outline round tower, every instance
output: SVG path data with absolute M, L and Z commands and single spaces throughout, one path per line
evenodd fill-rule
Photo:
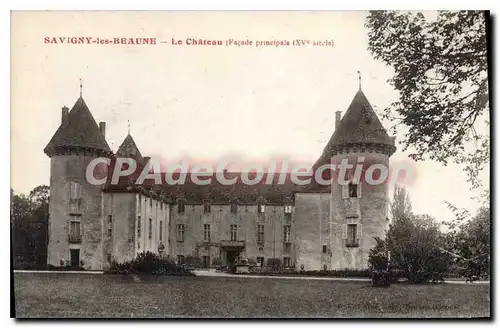
M 61 124 L 44 150 L 51 160 L 50 169 L 49 232 L 48 255 L 47 264 L 54 266 L 69 266 L 78 267 L 82 266 L 88 269 L 101 269 L 102 255 L 102 186 L 97 186 L 89 183 L 86 178 L 87 167 L 92 160 L 99 157 L 109 157 L 112 153 L 105 139 L 105 123 L 101 122 L 98 126 L 81 95 L 70 111 L 67 107 L 63 107 Z M 98 173 L 103 177 L 107 175 L 106 169 Z
M 324 156 L 335 168 L 332 178 L 330 206 L 330 222 L 327 234 L 329 238 L 330 259 L 325 263 L 332 269 L 368 269 L 368 258 L 369 250 L 375 246 L 375 237 L 384 238 L 389 225 L 388 213 L 389 203 L 388 192 L 389 158 L 396 150 L 395 139 L 388 135 L 366 97 L 360 89 L 355 96 L 343 117 L 337 111 L 335 131 L 325 150 Z

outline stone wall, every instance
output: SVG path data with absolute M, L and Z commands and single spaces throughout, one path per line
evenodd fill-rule
M 332 205 L 331 209 L 332 227 L 331 244 L 332 252 L 331 267 L 335 269 L 364 269 L 368 268 L 368 258 L 369 250 L 375 246 L 375 237 L 383 238 L 387 231 L 389 223 L 388 216 L 388 183 L 383 183 L 376 185 L 370 185 L 362 178 L 360 182 L 359 197 L 343 199 L 342 194 L 342 186 L 336 183 L 332 183 Z M 359 152 L 339 155 L 333 158 L 338 164 L 343 158 L 348 159 L 350 164 L 356 165 L 358 157 L 364 157 L 364 166 L 368 167 L 374 164 L 382 164 L 388 167 L 388 156 L 378 153 Z M 347 224 L 356 224 L 362 226 L 358 231 L 359 243 L 359 247 L 346 247 L 346 234 L 343 229 L 347 230 Z M 353 212 L 357 212 L 357 217 L 351 217 Z
M 146 251 L 158 253 L 158 247 L 160 244 L 160 239 L 165 248 L 164 251 L 164 255 L 170 254 L 169 236 L 170 205 L 142 194 L 134 194 L 134 208 L 132 232 L 135 237 L 135 240 L 132 246 L 136 254 Z M 151 236 L 149 233 L 149 220 L 151 220 Z M 160 237 L 160 226 L 162 226 L 162 232 Z M 140 217 L 140 229 L 138 229 L 139 219 Z
M 230 225 L 237 225 L 237 241 L 245 241 L 245 250 L 240 254 L 242 258 L 255 259 L 262 256 L 266 264 L 268 258 L 279 258 L 283 261 L 283 257 L 289 257 L 292 265 L 295 260 L 294 247 L 293 243 L 295 231 L 294 224 L 294 213 L 289 223 L 285 220 L 284 206 L 265 206 L 265 213 L 257 213 L 257 205 L 238 205 L 237 213 L 231 213 L 231 206 L 227 204 L 212 204 L 210 213 L 204 213 L 204 205 L 194 204 L 196 205 L 185 205 L 185 213 L 178 213 L 177 204 L 172 207 L 170 234 L 171 249 L 170 254 L 176 259 L 178 255 L 191 256 L 210 256 L 211 260 L 218 257 L 224 260 L 224 254 L 220 249 L 220 241 L 230 241 Z M 284 244 L 284 227 L 287 223 L 291 225 L 291 243 L 288 252 Z M 185 224 L 184 242 L 177 242 L 177 224 Z M 210 245 L 203 242 L 203 230 L 205 224 L 210 224 Z M 257 233 L 258 225 L 264 225 L 264 241 L 261 245 L 257 243 Z
M 102 268 L 103 255 L 102 242 L 102 206 L 101 187 L 90 185 L 85 178 L 85 170 L 88 164 L 94 157 L 90 155 L 73 155 L 55 156 L 51 157 L 50 191 L 49 214 L 50 212 L 49 227 L 48 264 L 56 266 L 60 266 L 60 260 L 64 259 L 69 265 L 70 257 L 70 249 L 80 249 L 80 259 L 86 269 L 98 270 Z M 70 215 L 70 182 L 78 183 L 81 187 L 81 202 L 79 215 Z M 80 221 L 82 238 L 81 243 L 69 243 L 70 220 Z
M 328 233 L 329 229 L 330 197 L 330 193 L 297 193 L 295 196 L 295 232 L 296 254 L 297 258 L 296 267 L 299 270 L 303 264 L 305 270 L 320 270 L 326 265 L 329 270 L 330 256 L 328 247 L 329 241 L 329 237 Z M 326 253 L 323 252 L 323 245 L 327 246 Z

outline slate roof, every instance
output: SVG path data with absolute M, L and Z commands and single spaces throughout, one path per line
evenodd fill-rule
M 328 143 L 330 145 L 340 145 L 360 143 L 371 143 L 392 145 L 392 141 L 363 92 L 360 89 L 355 95 L 345 114 L 342 118 L 339 126 Z
M 103 191 L 108 192 L 130 192 L 135 191 L 150 195 L 152 190 L 154 197 L 175 201 L 179 197 L 183 197 L 188 204 L 202 204 L 204 199 L 210 199 L 213 204 L 229 204 L 232 199 L 236 199 L 240 204 L 255 204 L 261 196 L 267 204 L 283 204 L 287 196 L 293 198 L 293 192 L 302 189 L 291 181 L 289 174 L 287 175 L 283 184 L 278 184 L 279 175 L 275 174 L 271 184 L 266 184 L 267 173 L 265 174 L 258 184 L 252 186 L 245 184 L 241 181 L 241 173 L 237 172 L 224 172 L 224 178 L 229 179 L 237 178 L 236 183 L 228 185 L 221 184 L 214 174 L 209 185 L 199 185 L 194 183 L 191 178 L 191 173 L 187 172 L 184 184 L 172 185 L 165 182 L 165 173 L 162 173 L 162 183 L 157 185 L 153 179 L 145 179 L 141 185 L 137 185 L 136 181 L 145 166 L 139 162 L 135 171 L 129 177 L 120 177 L 118 184 L 111 184 L 111 180 L 115 166 L 116 157 L 112 158 L 108 173 L 108 179 Z M 174 175 L 174 179 L 178 180 L 178 175 Z M 199 180 L 207 179 L 204 177 Z M 250 179 L 253 177 L 250 173 Z
M 61 124 L 43 151 L 49 156 L 52 156 L 58 149 L 73 149 L 77 148 L 92 149 L 111 153 L 111 150 L 105 139 L 104 135 L 100 132 L 99 128 L 83 98 L 80 96 L 68 114 L 66 122 Z
M 133 138 L 129 133 L 124 140 L 120 146 L 116 154 L 117 156 L 134 158 L 137 161 L 143 162 L 145 160 L 144 159 L 137 146 Z

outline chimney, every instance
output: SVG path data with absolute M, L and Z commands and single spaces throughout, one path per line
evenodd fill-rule
M 68 120 L 68 118 L 69 108 L 65 106 L 63 107 L 62 108 L 62 114 L 61 121 L 61 125 L 66 125 Z
M 100 122 L 99 125 L 99 129 L 102 135 L 105 137 L 106 123 L 104 122 Z
M 337 129 L 339 127 L 341 119 L 342 112 L 340 111 L 336 111 L 335 120 L 335 129 Z
M 144 162 L 147 163 L 151 158 L 152 157 L 146 156 L 144 158 Z
M 396 143 L 396 136 L 392 136 L 390 137 L 391 139 L 392 145 L 394 145 L 395 147 Z

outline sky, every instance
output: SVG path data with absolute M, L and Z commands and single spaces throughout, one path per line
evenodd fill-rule
M 15 192 L 26 193 L 39 184 L 49 184 L 50 160 L 42 151 L 60 124 L 62 106 L 72 107 L 79 95 L 79 78 L 83 81 L 83 96 L 97 122 L 105 121 L 108 144 L 115 152 L 127 134 L 129 120 L 131 133 L 144 156 L 158 156 L 166 160 L 187 156 L 199 160 L 215 161 L 222 157 L 236 154 L 250 161 L 279 157 L 311 162 L 318 158 L 334 130 L 336 110 L 345 112 L 358 88 L 358 70 L 362 77 L 362 89 L 377 113 L 397 99 L 397 94 L 388 82 L 392 75 L 391 68 L 374 59 L 367 49 L 368 37 L 364 24 L 366 12 L 339 12 L 36 12 L 14 12 L 12 16 L 11 165 L 11 185 Z M 480 204 L 471 198 L 480 192 L 472 192 L 461 167 L 457 165 L 444 166 L 432 161 L 413 163 L 417 173 L 415 180 L 407 186 L 415 213 L 432 215 L 440 221 L 454 219 L 444 200 L 474 212 Z M 45 44 L 44 38 L 77 36 L 97 38 L 132 37 L 156 37 L 158 44 L 149 45 Z M 172 45 L 172 38 L 184 41 L 188 38 L 215 40 L 251 40 L 254 45 L 245 47 L 221 47 Z M 255 47 L 256 41 L 295 39 L 315 41 L 333 40 L 333 47 Z M 407 162 L 409 155 L 398 150 L 391 158 L 391 163 Z M 481 176 L 486 186 L 490 183 L 487 169 Z M 387 129 L 391 124 L 379 116 Z M 400 133 L 395 137 L 401 141 L 404 136 Z

